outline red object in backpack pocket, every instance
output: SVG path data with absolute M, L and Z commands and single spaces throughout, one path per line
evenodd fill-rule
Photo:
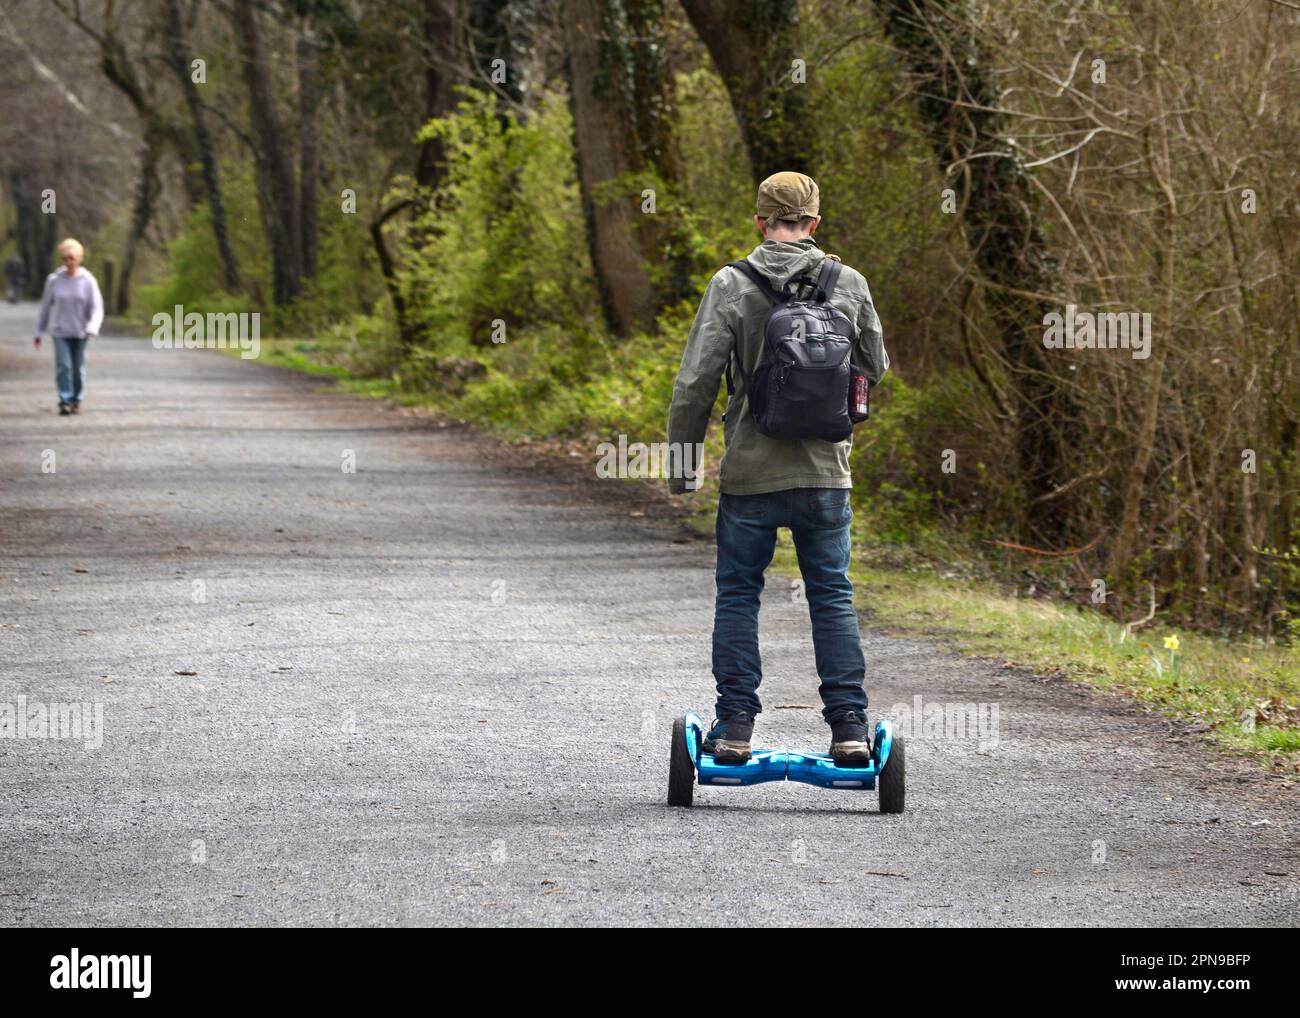
M 850 418 L 854 424 L 868 420 L 870 411 L 869 396 L 869 380 L 865 374 L 854 371 L 851 375 L 848 410 Z

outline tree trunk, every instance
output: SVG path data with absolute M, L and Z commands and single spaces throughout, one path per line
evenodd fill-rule
M 99 263 L 99 271 L 96 276 L 100 286 L 102 300 L 105 308 L 115 307 L 116 266 L 114 260 L 106 259 Z
M 238 292 L 241 286 L 237 262 L 230 239 L 227 217 L 220 185 L 216 155 L 212 140 L 207 128 L 197 87 L 191 76 L 191 59 L 184 39 L 179 0 L 165 0 L 165 16 L 169 39 L 168 58 L 185 98 L 190 117 L 195 149 L 201 165 L 203 187 L 219 255 L 222 262 L 225 288 L 232 293 Z
M 299 223 L 303 270 L 305 277 L 314 279 L 318 271 L 319 228 L 318 208 L 320 185 L 320 112 L 321 89 L 319 47 L 309 35 L 303 35 L 297 41 L 299 103 Z
M 372 242 L 391 302 L 402 348 L 409 353 L 418 343 L 421 331 L 409 312 L 410 305 L 427 299 L 428 281 L 420 278 L 401 278 L 383 232 L 384 225 L 396 214 L 410 209 L 415 221 L 405 236 L 406 247 L 416 253 L 429 243 L 429 230 L 418 225 L 431 207 L 434 195 L 445 174 L 446 146 L 440 137 L 423 140 L 416 154 L 414 177 L 418 186 L 413 196 L 377 213 L 370 225 Z M 463 76 L 459 69 L 469 62 L 466 28 L 465 0 L 423 0 L 421 11 L 424 68 L 422 116 L 423 124 L 451 113 L 457 101 L 455 87 Z
M 117 291 L 116 314 L 125 314 L 129 308 L 132 276 L 136 258 L 145 231 L 152 219 L 157 199 L 161 191 L 161 184 L 157 170 L 163 147 L 162 139 L 154 131 L 146 129 L 130 229 L 127 239 Z
M 416 344 L 418 333 L 408 312 L 408 307 L 401 280 L 398 275 L 395 263 L 384 236 L 383 229 L 388 220 L 414 203 L 409 199 L 400 202 L 381 213 L 371 223 L 369 228 L 373 245 L 393 308 L 402 349 L 409 352 Z
M 454 89 L 457 79 L 448 69 L 458 65 L 463 55 L 457 49 L 462 30 L 461 0 L 424 0 L 422 19 L 424 39 L 424 115 L 426 122 L 447 115 L 454 107 L 456 99 Z M 425 188 L 437 188 L 445 167 L 445 145 L 441 138 L 430 138 L 421 143 L 417 158 L 415 178 L 418 184 Z
M 794 80 L 794 60 L 807 57 L 799 46 L 797 0 L 681 0 L 688 18 L 709 52 L 715 66 L 726 87 L 749 158 L 755 183 L 780 170 L 813 173 L 813 114 L 807 104 L 804 85 Z
M 250 100 L 250 116 L 256 147 L 255 158 L 257 169 L 259 202 L 273 260 L 273 298 L 276 305 L 288 304 L 301 293 L 303 276 L 299 203 L 292 161 L 284 141 L 262 45 L 256 10 L 251 0 L 234 0 L 230 21 L 241 43 L 244 81 Z
M 515 0 L 469 0 L 467 5 L 468 45 L 467 61 L 472 68 L 471 75 L 476 84 L 490 82 L 490 90 L 507 100 L 507 104 L 517 106 L 523 103 L 524 95 L 519 53 L 516 49 L 516 37 L 518 30 L 512 33 L 511 14 L 518 15 L 527 5 Z M 504 81 L 493 80 L 493 60 L 504 59 L 507 73 Z
M 962 168 L 950 184 L 956 189 L 972 257 L 985 291 L 986 306 L 1002 342 L 1013 385 L 1018 469 L 1023 482 L 1029 531 L 1048 543 L 1069 537 L 1062 500 L 1053 496 L 1072 478 L 1066 452 L 1079 414 L 1071 393 L 1057 380 L 1055 367 L 1064 372 L 1066 364 L 1052 364 L 1042 343 L 1044 315 L 1057 308 L 1047 296 L 1055 289 L 1053 262 L 1037 224 L 1032 186 L 1013 151 L 1000 135 L 999 84 L 977 41 L 963 0 L 874 0 L 884 26 L 914 81 L 917 111 L 945 175 L 954 165 Z
M 18 253 L 24 264 L 25 272 L 24 294 L 30 299 L 41 299 L 46 277 L 51 270 L 54 245 L 56 216 L 42 214 L 39 210 L 40 205 L 39 192 L 34 182 L 23 172 L 11 170 L 9 174 L 9 189 L 15 212 L 15 238 Z
M 658 299 L 647 268 L 647 256 L 653 254 L 653 233 L 642 220 L 642 190 L 651 185 L 660 168 L 655 165 L 656 152 L 667 152 L 655 138 L 660 126 L 644 116 L 638 122 L 638 108 L 649 101 L 635 83 L 656 78 L 656 72 L 644 65 L 659 58 L 650 48 L 611 31 L 623 11 L 640 8 L 627 22 L 635 25 L 663 14 L 660 0 L 615 3 L 611 0 L 570 0 L 565 13 L 564 31 L 577 164 L 590 248 L 605 314 L 610 329 L 621 336 L 652 327 Z
M 152 217 L 161 186 L 157 170 L 165 146 L 171 146 L 186 168 L 195 160 L 196 154 L 191 136 L 179 123 L 163 112 L 149 88 L 152 78 L 139 73 L 146 63 L 130 53 L 106 11 L 104 31 L 97 31 L 82 18 L 81 9 L 79 5 L 63 12 L 76 26 L 96 43 L 100 58 L 100 68 L 108 81 L 124 95 L 141 121 L 144 148 L 131 226 L 124 255 L 117 297 L 117 311 L 122 314 L 129 305 L 131 277 L 139 244 Z M 188 200 L 192 206 L 199 199 L 190 173 L 186 172 L 182 178 Z M 164 17 L 167 12 L 154 8 L 154 17 Z M 158 25 L 165 32 L 165 20 Z
M 1175 335 L 1178 312 L 1176 289 L 1177 232 L 1179 211 L 1173 180 L 1173 162 L 1170 154 L 1166 103 L 1161 85 L 1161 46 L 1160 17 L 1151 18 L 1151 33 L 1147 41 L 1152 56 L 1150 66 L 1140 67 L 1159 115 L 1153 118 L 1144 135 L 1144 158 L 1158 210 L 1158 235 L 1152 239 L 1156 284 L 1162 303 L 1160 320 L 1166 335 Z M 1110 551 L 1108 571 L 1117 581 L 1121 580 L 1138 552 L 1139 524 L 1147 474 L 1156 450 L 1163 377 L 1169 350 L 1169 342 L 1157 343 L 1146 369 L 1149 375 L 1138 422 L 1134 454 L 1126 472 L 1125 487 L 1120 520 Z

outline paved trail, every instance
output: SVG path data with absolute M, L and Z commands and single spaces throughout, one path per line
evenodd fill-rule
M 668 730 L 674 714 L 710 706 L 711 548 L 607 506 L 547 471 L 503 465 L 486 441 L 432 426 L 396 409 L 327 391 L 319 381 L 209 353 L 156 351 L 140 340 L 105 338 L 91 343 L 85 413 L 56 416 L 51 351 L 30 349 L 31 305 L 0 311 L 0 704 L 102 703 L 103 742 L 0 738 L 0 924 L 40 924 L 849 923 L 857 925 L 1132 924 L 1296 924 L 1300 881 L 1296 793 L 1246 765 L 1216 756 L 1115 699 L 951 655 L 926 642 L 866 634 L 873 712 L 913 699 L 999 704 L 999 742 L 912 740 L 907 814 L 878 815 L 875 797 L 778 784 L 744 790 L 698 789 L 693 811 L 664 805 Z M 817 702 L 806 613 L 774 582 L 762 610 L 767 679 L 760 742 L 823 749 L 826 734 L 816 710 L 771 708 Z M 356 473 L 340 469 L 347 449 L 355 453 Z

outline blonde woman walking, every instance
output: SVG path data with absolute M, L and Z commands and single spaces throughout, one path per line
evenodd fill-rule
M 56 356 L 56 380 L 60 415 L 79 413 L 85 382 L 85 344 L 99 333 L 104 315 L 103 299 L 95 277 L 82 266 L 85 248 L 77 241 L 68 237 L 58 247 L 62 266 L 47 277 L 39 309 L 34 345 L 39 348 L 42 336 L 48 329 L 54 341 Z

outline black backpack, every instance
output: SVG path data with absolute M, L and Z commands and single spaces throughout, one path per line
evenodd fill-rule
M 747 374 L 735 343 L 732 350 L 758 432 L 773 439 L 820 439 L 837 443 L 851 437 L 853 424 L 848 409 L 851 370 L 850 358 L 856 330 L 847 315 L 829 303 L 843 265 L 837 260 L 826 256 L 816 280 L 804 275 L 788 282 L 783 293 L 777 294 L 766 277 L 746 260 L 729 263 L 755 283 L 774 306 L 765 324 L 763 350 L 752 376 Z M 813 287 L 807 300 L 793 300 L 799 286 Z M 728 395 L 735 393 L 729 358 L 727 373 Z

